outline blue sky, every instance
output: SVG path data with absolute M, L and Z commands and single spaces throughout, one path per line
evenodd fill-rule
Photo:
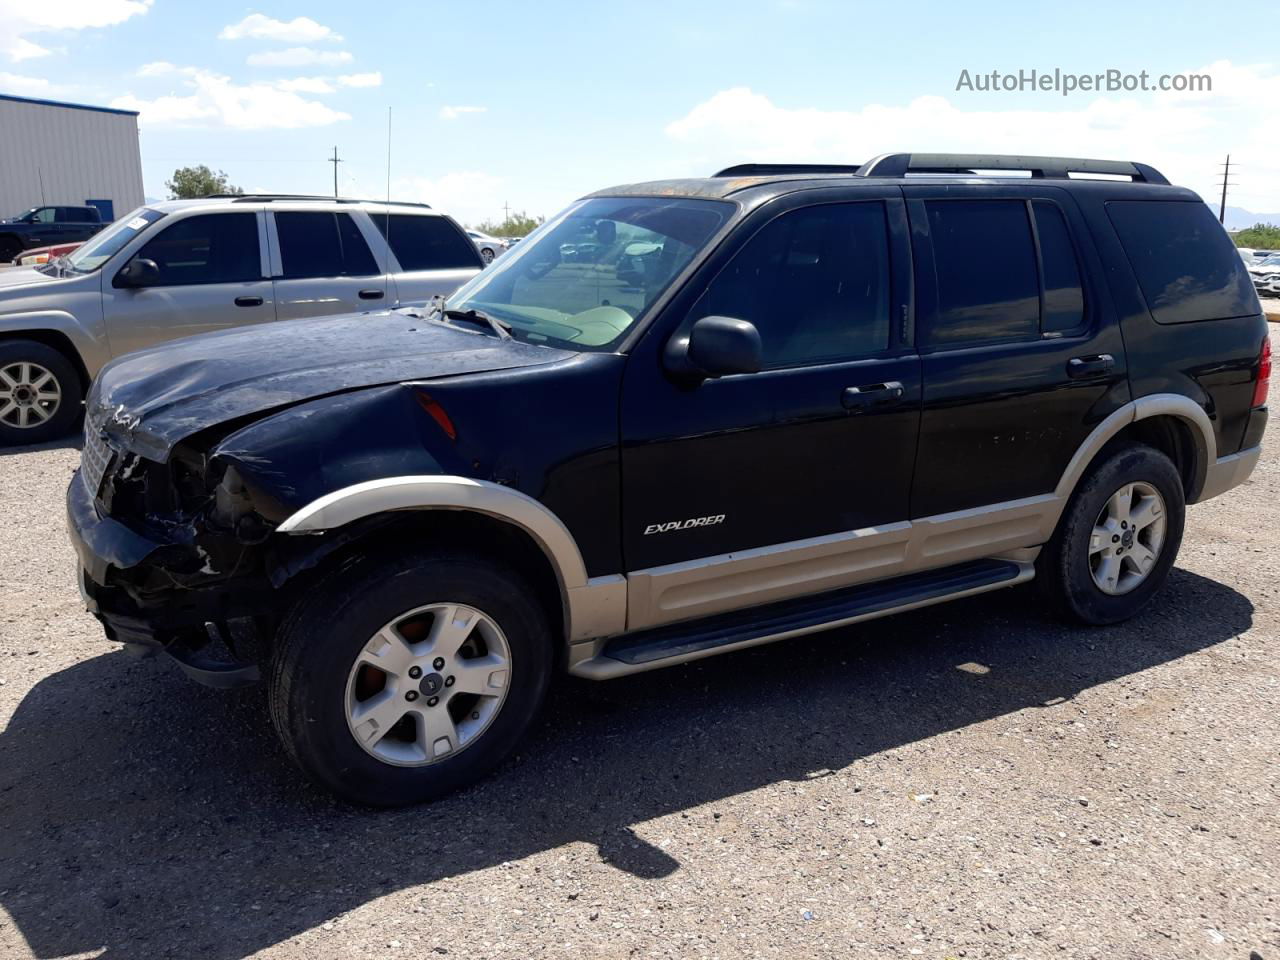
M 744 159 L 855 162 L 888 150 L 970 150 L 1087 155 L 1146 160 L 1206 195 L 1226 151 L 1241 165 L 1231 203 L 1261 212 L 1280 212 L 1280 49 L 1272 4 L 1234 3 L 1228 16 L 1193 3 L 1164 3 L 1153 9 L 1078 2 L 1055 14 L 1021 3 L 902 5 L 803 0 L 674 3 L 436 2 L 196 4 L 187 0 L 0 0 L 0 92 L 139 108 L 146 193 L 163 197 L 165 180 L 176 166 L 206 162 L 246 189 L 328 193 L 333 171 L 325 159 L 337 144 L 343 194 L 381 197 L 386 191 L 387 110 L 392 108 L 392 195 L 431 202 L 469 221 L 500 216 L 502 205 L 548 215 L 582 193 L 616 182 L 698 174 Z M 957 92 L 959 73 L 1020 70 L 1206 72 L 1214 79 L 1211 94 Z

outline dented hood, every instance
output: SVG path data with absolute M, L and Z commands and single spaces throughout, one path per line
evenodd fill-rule
M 107 365 L 96 380 L 87 403 L 88 429 L 108 433 L 132 450 L 152 460 L 165 461 L 174 445 L 190 435 L 220 424 L 332 394 L 391 383 L 493 371 L 553 362 L 573 355 L 563 350 L 499 339 L 486 332 L 448 326 L 404 312 L 391 311 L 272 323 L 192 337 L 128 355 Z

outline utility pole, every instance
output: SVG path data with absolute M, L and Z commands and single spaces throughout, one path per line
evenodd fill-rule
M 1222 184 L 1222 188 L 1219 219 L 1221 224 L 1225 224 L 1225 210 L 1229 175 L 1231 166 L 1229 153 L 1226 158 L 1226 162 L 1224 166 Z
M 334 196 L 336 200 L 339 196 L 338 187 L 338 164 L 343 161 L 339 159 L 337 146 L 335 145 L 333 149 L 333 157 L 327 161 L 333 163 L 334 183 Z
M 510 221 L 510 209 L 509 202 L 505 201 L 503 206 L 504 214 L 504 224 Z

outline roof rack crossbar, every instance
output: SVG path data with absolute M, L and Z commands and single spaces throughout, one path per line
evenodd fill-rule
M 897 153 L 880 155 L 862 165 L 857 172 L 861 177 L 901 177 L 909 173 L 970 174 L 977 170 L 1026 170 L 1033 178 L 1066 179 L 1073 173 L 1127 176 L 1136 182 L 1166 184 L 1170 182 L 1151 165 L 1126 161 L 1114 161 L 1080 158 L 982 154 Z

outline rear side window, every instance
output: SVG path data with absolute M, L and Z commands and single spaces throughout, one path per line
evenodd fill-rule
M 481 267 L 483 263 L 471 241 L 448 220 L 440 216 L 401 214 L 370 214 L 373 220 L 388 241 L 402 269 L 406 271 L 436 270 Z
M 282 266 L 282 276 L 287 279 L 315 278 L 345 276 L 370 276 L 380 273 L 370 249 L 348 213 L 308 212 L 280 212 L 275 214 Z
M 1139 201 L 1111 201 L 1106 208 L 1128 256 L 1152 315 L 1157 322 L 1168 324 L 1254 315 L 1260 311 L 1249 275 L 1236 249 L 1207 206 L 1203 202 Z
M 1084 326 L 1084 303 L 1079 265 L 1062 212 L 1056 204 L 1048 201 L 1035 200 L 1033 207 L 1043 271 L 1044 299 L 1041 332 L 1047 335 L 1074 333 Z
M 783 214 L 759 230 L 712 281 L 696 307 L 694 316 L 722 315 L 751 321 L 761 334 L 765 369 L 862 358 L 886 351 L 890 335 L 890 282 L 888 236 L 884 205 L 878 201 L 808 207 Z
M 925 202 L 933 248 L 937 293 L 937 312 L 921 333 L 921 345 L 937 347 L 962 344 L 1039 338 L 1040 319 L 1039 280 L 1027 204 L 1021 200 L 933 200 Z
M 151 259 L 158 265 L 160 275 L 159 286 L 169 286 L 238 282 L 262 279 L 256 213 L 216 213 L 188 217 L 172 223 L 143 246 L 133 259 Z

